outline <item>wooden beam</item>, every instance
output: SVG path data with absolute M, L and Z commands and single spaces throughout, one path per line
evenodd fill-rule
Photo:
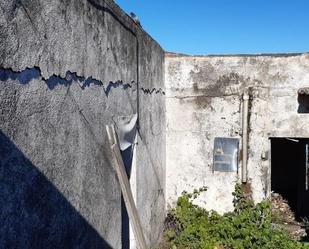
M 133 229 L 134 235 L 136 239 L 139 249 L 147 249 L 146 241 L 143 233 L 141 223 L 133 197 L 129 181 L 122 158 L 119 147 L 119 144 L 117 136 L 114 125 L 107 125 L 106 128 L 107 133 L 112 154 L 112 163 L 117 175 L 120 185 L 125 204 L 126 208 L 128 212 L 129 219 L 132 225 Z

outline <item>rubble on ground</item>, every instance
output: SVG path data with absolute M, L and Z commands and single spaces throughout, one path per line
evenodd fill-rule
M 295 215 L 291 209 L 288 203 L 280 194 L 276 193 L 272 193 L 271 195 L 272 209 L 273 217 L 276 219 L 280 219 L 281 223 L 286 224 L 284 223 L 290 224 L 290 223 L 294 224 L 296 222 Z
M 294 212 L 291 209 L 288 203 L 288 201 L 283 198 L 280 194 L 276 193 L 272 193 L 271 196 L 271 206 L 272 212 L 273 222 L 275 226 L 279 226 L 287 230 L 291 237 L 292 238 L 298 240 L 303 237 L 307 236 L 306 231 L 301 225 L 301 223 L 297 222 L 295 216 Z

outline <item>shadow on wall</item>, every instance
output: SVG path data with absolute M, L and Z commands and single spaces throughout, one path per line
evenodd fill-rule
M 0 129 L 0 248 L 11 249 L 42 249 L 52 249 L 56 248 L 71 249 L 75 248 L 84 249 L 110 249 L 111 247 L 98 233 L 78 212 L 55 187 L 25 156 Z
M 122 249 L 129 249 L 130 247 L 130 237 L 129 218 L 125 204 L 122 194 L 121 199 L 121 210 L 122 224 L 121 228 L 122 230 L 122 234 L 121 238 L 122 242 Z M 132 166 L 133 152 L 133 146 L 129 146 L 126 150 L 122 151 L 121 152 L 122 157 L 127 175 L 130 180 Z

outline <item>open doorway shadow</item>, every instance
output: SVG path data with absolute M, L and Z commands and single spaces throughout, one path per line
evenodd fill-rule
M 288 203 L 295 216 L 298 221 L 305 217 L 309 217 L 309 188 L 308 155 L 309 157 L 308 149 L 309 139 L 305 138 L 271 138 L 271 190 L 276 193 L 280 194 Z
M 13 143 L 0 129 L 0 249 L 53 249 L 57 248 L 62 249 L 110 249 L 112 248 L 69 202 L 63 195 Z

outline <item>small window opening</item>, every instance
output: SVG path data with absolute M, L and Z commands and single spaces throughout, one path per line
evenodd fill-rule
M 298 90 L 298 102 L 299 104 L 298 109 L 298 113 L 309 113 L 309 88 L 302 88 Z

